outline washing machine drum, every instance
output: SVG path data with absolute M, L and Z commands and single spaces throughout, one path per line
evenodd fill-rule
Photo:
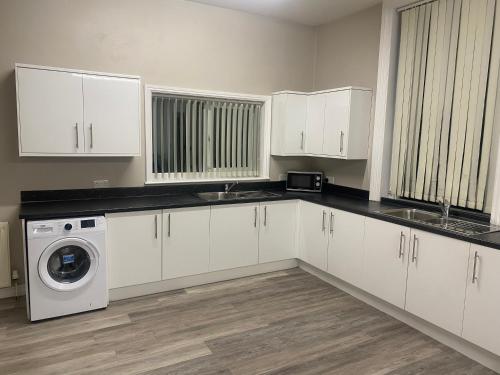
M 99 255 L 94 245 L 88 241 L 78 238 L 65 238 L 52 243 L 44 250 L 39 259 L 38 266 L 38 271 L 41 279 L 45 285 L 54 290 L 59 291 L 72 291 L 81 288 L 92 280 L 98 270 L 99 262 Z

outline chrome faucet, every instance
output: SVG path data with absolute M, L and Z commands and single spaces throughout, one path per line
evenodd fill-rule
M 447 199 L 443 199 L 443 201 L 439 202 L 439 204 L 441 208 L 443 217 L 447 218 L 449 217 L 450 203 Z
M 224 190 L 226 194 L 230 192 L 239 182 L 237 181 L 235 181 L 230 185 L 226 183 L 225 185 L 225 189 Z

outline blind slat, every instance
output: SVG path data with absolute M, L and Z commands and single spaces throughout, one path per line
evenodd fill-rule
M 401 141 L 404 91 L 406 82 L 405 78 L 406 58 L 408 47 L 409 23 L 409 12 L 404 12 L 402 15 L 401 25 L 400 44 L 398 67 L 397 85 L 396 89 L 397 93 L 396 97 L 394 123 L 392 155 L 391 164 L 394 168 L 390 178 L 390 194 L 397 194 L 399 158 Z
M 491 148 L 493 129 L 495 118 L 495 110 L 497 99 L 497 92 L 499 75 L 500 61 L 500 21 L 500 3 L 498 0 L 495 7 L 495 20 L 492 40 L 490 68 L 488 80 L 488 85 L 486 97 L 486 103 L 484 119 L 483 140 L 480 161 L 477 189 L 477 203 L 476 208 L 480 210 L 484 209 L 484 197 L 486 188 Z
M 412 89 L 414 64 L 416 32 L 418 13 L 417 7 L 408 11 L 408 29 L 407 50 L 405 64 L 405 71 L 404 78 L 405 82 L 403 94 L 402 117 L 402 124 L 400 142 L 401 152 L 400 150 L 397 172 L 397 196 L 404 196 L 404 181 L 407 156 L 407 149 L 409 126 L 411 95 Z

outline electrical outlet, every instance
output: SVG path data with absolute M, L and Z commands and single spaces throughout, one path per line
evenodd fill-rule
M 12 280 L 18 280 L 19 278 L 19 274 L 17 270 L 15 269 L 13 270 L 12 271 Z
M 101 179 L 103 180 L 94 180 L 93 183 L 94 188 L 104 188 L 109 187 L 109 180 L 105 179 Z
M 330 184 L 334 184 L 334 177 L 333 175 L 331 176 L 325 176 L 326 180 L 327 178 L 327 183 Z

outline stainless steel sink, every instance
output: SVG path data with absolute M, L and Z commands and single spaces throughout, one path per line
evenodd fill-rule
M 264 191 L 248 191 L 214 192 L 207 192 L 197 193 L 197 196 L 204 200 L 211 201 L 225 200 L 246 199 L 252 199 L 269 198 L 276 197 L 280 196 L 280 194 Z
M 438 213 L 430 212 L 416 209 L 408 208 L 400 208 L 396 209 L 392 209 L 381 211 L 381 213 L 391 216 L 396 217 L 407 220 L 416 221 L 420 222 L 431 219 L 439 218 L 442 216 Z
M 492 225 L 487 224 L 483 224 L 470 221 L 463 220 L 452 218 L 441 217 L 436 219 L 427 220 L 426 223 L 436 227 L 460 233 L 467 235 L 473 235 L 487 233 L 496 231 L 500 230 L 500 228 Z
M 380 213 L 394 217 L 400 218 L 406 220 L 420 223 L 465 235 L 475 235 L 493 232 L 500 231 L 500 227 L 492 225 L 450 217 L 445 217 L 438 213 L 409 208 L 399 208 L 397 209 L 392 209 L 380 211 Z

